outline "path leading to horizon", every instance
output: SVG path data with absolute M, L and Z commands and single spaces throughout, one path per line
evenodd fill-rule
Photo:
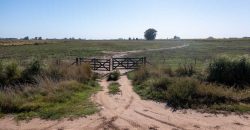
M 150 49 L 137 50 L 127 51 L 116 52 L 114 51 L 103 51 L 104 54 L 106 54 L 106 56 L 109 56 L 117 58 L 118 57 L 123 57 L 128 55 L 131 54 L 139 53 L 144 52 L 155 51 L 170 50 L 175 49 L 184 48 L 189 46 L 189 44 L 186 44 L 178 46 L 164 48 Z
M 125 130 L 132 130 L 136 129 L 143 130 L 190 130 L 199 129 L 216 130 L 220 129 L 225 130 L 250 130 L 250 115 L 238 115 L 232 114 L 228 115 L 218 114 L 201 113 L 194 110 L 182 110 L 173 112 L 171 108 L 166 107 L 165 103 L 159 103 L 152 101 L 146 100 L 142 100 L 133 90 L 132 82 L 126 76 L 123 71 L 122 74 L 123 74 L 117 82 L 121 85 L 120 87 L 121 93 L 117 95 L 109 95 L 107 86 L 112 82 L 109 82 L 104 78 L 98 81 L 103 90 L 92 96 L 92 100 L 98 104 L 101 110 L 97 113 L 93 115 L 72 120 L 70 119 L 65 119 L 54 121 L 50 121 L 42 120 L 37 118 L 32 120 L 28 122 L 25 121 L 15 122 L 12 116 L 3 118 L 5 119 L 0 119 L 0 130 L 70 130 L 90 130 L 109 129 L 114 130 L 118 129 Z M 170 48 L 174 49 L 181 48 L 189 45 L 184 46 L 172 47 Z M 126 55 L 112 55 L 116 57 L 122 56 L 126 56 L 129 52 L 126 53 Z M 139 50 L 134 53 L 140 52 Z

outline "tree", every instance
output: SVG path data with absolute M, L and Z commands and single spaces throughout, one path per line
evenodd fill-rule
M 181 38 L 177 36 L 173 36 L 175 37 L 172 39 L 176 40 L 180 40 Z
M 155 40 L 157 33 L 157 31 L 155 29 L 151 28 L 149 29 L 144 32 L 144 36 L 146 40 Z
M 27 36 L 22 39 L 24 40 L 29 40 L 29 37 Z
M 42 40 L 42 37 L 38 37 L 38 40 Z

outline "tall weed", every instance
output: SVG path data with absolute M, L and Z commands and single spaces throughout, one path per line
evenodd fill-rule
M 250 61 L 249 57 L 245 56 L 241 57 L 234 58 L 226 57 L 221 57 L 217 59 L 214 60 L 209 66 L 207 70 L 208 70 L 208 74 L 207 79 L 208 81 L 213 82 L 221 83 L 227 85 L 233 86 L 237 88 L 242 88 L 250 84 Z

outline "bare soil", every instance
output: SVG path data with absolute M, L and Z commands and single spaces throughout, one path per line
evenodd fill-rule
M 93 96 L 92 100 L 99 104 L 101 109 L 99 113 L 90 116 L 72 120 L 68 119 L 64 119 L 56 121 L 49 121 L 38 119 L 33 119 L 29 122 L 23 121 L 17 122 L 11 117 L 6 117 L 0 120 L 0 129 L 3 130 L 65 130 L 63 129 L 72 130 L 76 130 L 80 129 L 85 130 L 113 129 L 121 129 L 125 130 L 132 129 L 139 129 L 146 130 L 144 129 L 159 130 L 185 130 L 202 129 L 215 130 L 219 129 L 228 130 L 250 130 L 250 115 L 237 115 L 233 114 L 229 115 L 217 114 L 219 115 L 204 113 L 200 113 L 193 110 L 185 110 L 173 112 L 171 108 L 166 107 L 164 103 L 159 103 L 151 101 L 141 100 L 140 98 L 132 89 L 131 81 L 126 77 L 128 76 L 122 75 L 118 81 L 120 85 L 121 93 L 117 95 L 109 95 L 107 87 L 110 82 L 108 82 L 104 79 L 99 81 L 100 84 L 103 88 L 103 90 Z

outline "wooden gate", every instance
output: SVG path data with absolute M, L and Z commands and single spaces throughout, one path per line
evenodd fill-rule
M 93 70 L 104 71 L 110 71 L 111 67 L 111 60 L 109 59 L 100 59 L 92 58 L 94 59 L 80 58 L 76 58 L 76 64 L 86 63 L 90 65 Z
M 119 69 L 136 69 L 140 67 L 140 66 L 144 66 L 146 63 L 146 57 L 141 57 L 143 58 L 121 58 L 103 59 L 97 59 L 95 58 L 91 59 L 85 58 L 76 58 L 76 61 L 72 64 L 80 64 L 85 63 L 90 64 L 90 65 L 93 70 L 104 71 L 110 71 L 112 67 L 112 70 Z
M 140 67 L 141 66 L 146 64 L 146 57 L 141 57 L 143 58 L 112 58 L 112 67 L 113 71 L 115 69 L 136 69 Z

